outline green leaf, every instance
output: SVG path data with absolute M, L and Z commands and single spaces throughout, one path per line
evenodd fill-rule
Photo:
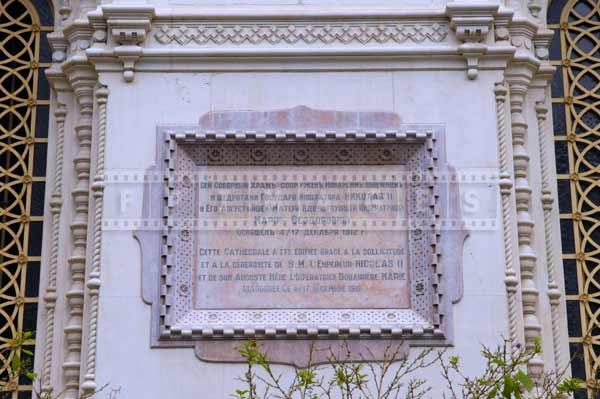
M 449 359 L 450 365 L 455 368 L 456 367 L 458 366 L 459 361 L 459 357 L 457 356 L 450 356 Z
M 503 389 L 502 393 L 502 397 L 506 399 L 510 399 L 512 398 L 512 394 L 518 391 L 518 383 L 514 380 L 508 375 L 505 375 L 503 381 L 504 386 Z
M 15 353 L 13 357 L 11 362 L 11 366 L 12 370 L 17 372 L 20 371 L 21 363 L 21 359 L 19 355 Z
M 521 370 L 519 370 L 516 375 L 516 378 L 521 384 L 525 389 L 526 391 L 530 392 L 534 387 L 534 383 L 532 379 L 525 373 Z
M 558 392 L 565 393 L 573 393 L 580 389 L 581 385 L 585 382 L 580 379 L 576 378 L 567 378 L 559 384 L 557 388 Z
M 498 387 L 495 387 L 489 392 L 486 398 L 487 399 L 495 399 L 498 393 Z

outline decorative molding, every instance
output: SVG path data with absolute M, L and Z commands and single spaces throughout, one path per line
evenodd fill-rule
M 60 31 L 55 31 L 50 33 L 49 33 L 47 37 L 53 52 L 52 53 L 52 60 L 55 65 L 56 69 L 60 67 L 57 64 L 66 60 L 68 52 L 69 46 L 68 40 L 65 38 L 64 34 Z
M 450 18 L 450 26 L 455 32 L 456 36 L 463 44 L 459 46 L 459 51 L 465 59 L 467 64 L 467 75 L 468 79 L 473 80 L 477 78 L 479 67 L 479 59 L 487 52 L 488 48 L 484 43 L 493 24 L 495 15 L 499 9 L 497 5 L 470 3 L 448 3 L 446 10 Z
M 511 9 L 502 8 L 498 10 L 498 11 L 495 17 L 494 24 L 494 37 L 496 44 L 510 45 L 510 34 L 509 27 L 512 21 L 514 13 Z
M 362 56 L 377 54 L 413 61 L 417 55 L 437 61 L 450 58 L 455 70 L 463 67 L 461 56 L 465 59 L 469 79 L 476 79 L 484 56 L 486 70 L 500 70 L 516 49 L 519 53 L 512 67 L 520 63 L 537 70 L 536 77 L 551 70 L 542 68 L 547 60 L 549 33 L 530 21 L 512 21 L 512 10 L 490 5 L 468 3 L 468 7 L 459 3 L 448 5 L 449 22 L 444 22 L 442 13 L 428 15 L 367 18 L 361 15 L 341 18 L 319 17 L 312 24 L 301 16 L 290 18 L 290 23 L 284 23 L 285 18 L 278 18 L 276 23 L 269 23 L 259 16 L 243 19 L 216 17 L 182 18 L 180 23 L 163 16 L 153 26 L 154 11 L 152 7 L 105 6 L 87 14 L 89 22 L 69 22 L 64 31 L 50 34 L 55 64 L 47 71 L 53 87 L 59 90 L 75 90 L 80 116 L 75 131 L 78 137 L 78 153 L 75 159 L 75 185 L 71 207 L 75 209 L 71 227 L 70 281 L 67 275 L 67 315 L 64 325 L 54 325 L 52 284 L 53 262 L 59 262 L 52 242 L 45 301 L 47 319 L 45 349 L 42 366 L 43 388 L 47 389 L 54 378 L 50 369 L 62 346 L 55 330 L 64 328 L 67 345 L 64 363 L 64 381 L 67 385 L 66 398 L 76 398 L 76 386 L 90 393 L 95 387 L 98 290 L 100 286 L 100 253 L 101 237 L 97 238 L 98 212 L 102 211 L 103 164 L 97 159 L 95 178 L 91 188 L 93 192 L 93 225 L 89 279 L 85 280 L 85 264 L 88 200 L 83 198 L 89 186 L 93 89 L 97 81 L 90 75 L 95 61 L 106 71 L 120 71 L 122 63 L 124 80 L 131 82 L 141 57 L 145 57 L 144 68 L 162 70 L 165 60 L 176 59 L 189 63 L 201 60 L 203 55 L 224 57 L 231 66 L 236 56 L 264 57 L 292 56 L 298 59 L 342 54 L 352 61 Z M 519 251 L 522 266 L 519 281 L 519 267 L 513 254 L 516 249 L 511 196 L 515 193 L 519 220 L 519 246 L 532 238 L 522 212 L 530 213 L 531 194 L 527 181 L 528 157 L 524 148 L 523 103 L 527 89 L 523 89 L 522 73 L 518 71 L 509 78 L 515 170 L 517 175 L 514 192 L 510 174 L 510 149 L 508 140 L 510 115 L 506 115 L 507 87 L 501 83 L 495 86 L 500 170 L 500 187 L 504 233 L 505 280 L 509 313 L 509 334 L 512 341 L 523 340 L 521 328 L 525 328 L 526 342 L 531 347 L 534 336 L 539 335 L 538 295 L 533 278 L 535 264 L 524 250 Z M 553 291 L 556 281 L 548 272 L 548 282 L 556 360 L 565 354 L 556 352 L 555 304 L 560 302 Z M 96 92 L 99 116 L 98 129 L 106 134 L 106 93 L 101 89 Z M 387 140 L 385 131 L 348 133 L 347 140 Z M 85 312 L 90 314 L 89 335 L 84 352 L 81 347 L 83 304 L 84 295 L 88 295 Z M 288 140 L 275 132 L 246 132 L 244 140 Z M 64 135 L 66 106 L 60 102 L 55 110 L 57 136 Z M 240 138 L 227 133 L 202 131 L 201 140 L 234 141 Z M 53 191 L 50 207 L 54 235 L 55 212 L 61 213 Z M 298 132 L 293 140 L 313 140 L 311 133 Z M 315 140 L 333 141 L 337 138 L 318 132 L 314 136 Z M 523 290 L 523 315 L 519 313 L 520 282 Z M 542 193 L 545 224 L 548 206 Z M 534 376 L 540 363 L 535 359 L 532 371 Z M 63 0 L 59 9 L 69 6 L 69 0 Z M 546 226 L 546 246 L 551 240 Z M 462 42 L 458 46 L 450 30 Z M 98 57 L 83 57 L 95 51 Z M 77 112 L 69 107 L 70 116 Z M 85 369 L 78 362 L 85 362 Z
M 102 219 L 104 200 L 103 194 L 104 186 L 104 169 L 106 132 L 107 120 L 107 105 L 108 89 L 103 86 L 96 90 L 96 98 L 98 113 L 96 163 L 94 182 L 91 187 L 94 199 L 94 206 L 91 266 L 87 283 L 89 302 L 89 308 L 88 349 L 86 359 L 86 372 L 84 376 L 84 381 L 81 387 L 84 394 L 93 395 L 97 388 L 95 379 L 96 369 L 96 357 L 98 326 L 99 306 L 99 294 L 101 282 Z
M 550 302 L 553 346 L 554 361 L 556 370 L 560 370 L 566 363 L 563 358 L 563 354 L 561 336 L 561 323 L 560 314 L 561 292 L 556 280 L 556 267 L 554 257 L 554 243 L 553 224 L 554 218 L 553 211 L 554 197 L 551 188 L 550 172 L 547 167 L 551 161 L 548 156 L 548 135 L 546 125 L 548 109 L 544 101 L 537 101 L 535 108 L 538 125 L 538 133 L 540 153 L 540 163 L 542 183 L 541 192 L 541 200 L 544 217 L 544 229 L 547 276 L 547 294 Z
M 499 183 L 501 196 L 501 201 L 504 247 L 505 271 L 505 283 L 507 295 L 508 315 L 508 322 L 510 343 L 513 353 L 517 351 L 520 345 L 519 330 L 518 286 L 519 282 L 513 263 L 514 256 L 513 233 L 513 223 L 511 213 L 512 206 L 511 197 L 513 184 L 509 166 L 506 124 L 506 98 L 508 91 L 504 82 L 495 83 L 494 91 L 496 98 L 497 127 L 499 154 L 500 179 Z
M 108 36 L 107 28 L 107 23 L 100 9 L 95 11 L 88 13 L 88 18 L 93 31 L 91 39 L 91 47 L 96 48 L 103 49 L 106 47 Z
M 62 32 L 69 45 L 68 50 L 68 54 L 70 57 L 81 54 L 90 47 L 92 34 L 93 32 L 87 20 L 77 20 L 64 28 Z
M 44 348 L 42 364 L 40 368 L 41 388 L 43 392 L 59 391 L 53 385 L 53 367 L 56 358 L 60 356 L 60 349 L 63 345 L 60 339 L 56 339 L 56 305 L 59 295 L 59 285 L 57 281 L 59 267 L 63 267 L 59 262 L 60 254 L 63 250 L 60 244 L 61 216 L 64 199 L 63 192 L 64 160 L 65 124 L 70 108 L 67 107 L 65 97 L 70 96 L 71 87 L 65 74 L 60 65 L 67 57 L 68 42 L 61 32 L 56 31 L 48 34 L 49 42 L 53 50 L 52 57 L 53 63 L 45 72 L 48 80 L 56 92 L 56 100 L 53 111 L 55 120 L 56 153 L 54 161 L 54 175 L 52 193 L 50 198 L 49 207 L 51 215 L 51 222 L 50 253 L 48 261 L 44 300 L 45 304 Z
M 539 14 L 542 9 L 542 8 L 541 4 L 539 0 L 528 0 L 527 7 L 531 15 L 535 18 L 539 18 Z
M 84 19 L 87 17 L 88 13 L 96 9 L 98 5 L 99 1 L 97 0 L 79 0 L 75 3 L 77 4 L 76 9 L 77 13 L 75 14 L 77 19 Z M 68 1 L 72 1 L 74 0 L 70 0 Z
M 438 172 L 436 168 L 438 153 L 433 129 L 422 128 L 420 132 L 402 132 L 397 129 L 375 133 L 368 141 L 396 147 L 399 143 L 419 144 L 410 148 L 410 159 L 420 166 L 417 173 L 422 173 L 426 180 L 415 184 L 414 193 L 427 191 L 436 201 L 426 210 L 431 215 L 418 217 L 416 201 L 410 209 L 416 209 L 408 224 L 416 223 L 419 229 L 427 230 L 427 239 L 409 240 L 411 254 L 424 254 L 414 257 L 409 268 L 415 282 L 423 281 L 421 291 L 411 286 L 411 308 L 407 309 L 252 309 L 204 310 L 185 307 L 192 304 L 186 294 L 176 292 L 173 285 L 190 271 L 185 266 L 193 267 L 190 259 L 184 257 L 191 252 L 174 232 L 184 229 L 199 229 L 186 206 L 172 207 L 174 196 L 193 197 L 194 186 L 177 185 L 177 173 L 191 173 L 180 165 L 193 164 L 206 164 L 223 165 L 219 159 L 201 158 L 184 161 L 188 157 L 184 151 L 193 143 L 200 147 L 220 137 L 219 155 L 235 165 L 247 165 L 240 155 L 234 155 L 241 145 L 256 142 L 255 134 L 246 135 L 241 132 L 218 131 L 213 134 L 204 132 L 185 133 L 180 130 L 172 131 L 168 127 L 161 130 L 161 139 L 166 140 L 161 164 L 170 165 L 164 176 L 163 191 L 166 195 L 164 202 L 163 225 L 169 227 L 161 232 L 163 242 L 160 269 L 163 274 L 160 286 L 160 341 L 173 342 L 201 339 L 243 338 L 289 338 L 325 336 L 336 338 L 349 334 L 353 337 L 374 338 L 382 335 L 425 340 L 446 340 L 447 332 L 443 322 L 446 313 L 439 305 L 442 301 L 443 291 L 437 283 L 442 271 L 437 268 L 439 253 L 440 196 L 432 195 L 442 189 L 434 184 Z M 283 146 L 296 146 L 311 139 L 310 132 L 298 132 L 298 135 L 261 135 L 262 141 L 279 140 Z M 327 141 L 353 145 L 364 140 L 354 134 L 333 129 Z M 324 158 L 345 166 L 350 160 L 338 161 L 333 153 Z M 277 151 L 275 144 L 266 144 L 260 152 Z M 320 152 L 326 148 L 310 145 L 311 150 Z M 303 106 L 301 112 L 315 112 Z M 228 149 L 233 150 L 232 154 L 224 154 Z M 264 164 L 262 158 L 254 163 Z M 333 147 L 328 146 L 327 150 L 334 151 Z M 244 326 L 239 332 L 237 326 Z M 395 163 L 391 158 L 387 163 Z
M 534 53 L 540 62 L 539 68 L 536 73 L 536 80 L 541 81 L 538 87 L 544 89 L 545 89 L 553 77 L 556 70 L 556 67 L 551 64 L 549 60 L 549 50 L 550 44 L 554 35 L 554 31 L 540 27 L 539 28 L 534 35 L 532 40 L 534 48 Z
M 528 19 L 515 17 L 512 21 L 509 28 L 510 36 L 510 44 L 517 49 L 516 56 L 517 59 L 521 58 L 522 59 L 526 57 L 535 58 L 533 40 L 538 30 L 538 25 Z
M 72 57 L 84 51 L 88 61 L 102 72 L 122 70 L 125 81 L 133 81 L 138 63 L 144 58 L 143 69 L 155 71 L 167 62 L 172 70 L 174 62 L 187 70 L 195 69 L 194 60 L 240 57 L 250 57 L 267 62 L 269 57 L 297 59 L 306 56 L 321 58 L 343 56 L 347 58 L 369 56 L 393 57 L 395 62 L 409 62 L 414 65 L 416 57 L 430 66 L 431 59 L 455 69 L 459 56 L 465 60 L 468 79 L 476 79 L 484 59 L 486 69 L 504 69 L 518 46 L 532 48 L 531 38 L 519 37 L 513 26 L 511 9 L 492 4 L 472 1 L 448 3 L 444 10 L 432 10 L 425 12 L 410 12 L 394 10 L 318 11 L 300 13 L 296 11 L 267 10 L 263 13 L 247 10 L 235 11 L 195 10 L 189 14 L 162 14 L 156 17 L 154 7 L 146 5 L 105 5 L 88 13 L 86 19 L 71 21 L 64 29 L 64 33 L 69 39 Z M 531 37 L 538 25 L 522 18 L 516 25 L 528 23 Z M 507 42 L 511 28 L 515 32 L 514 47 Z M 488 39 L 495 23 L 495 37 L 500 44 Z M 450 30 L 461 44 L 457 46 Z
M 44 297 L 46 315 L 45 338 L 45 343 L 42 370 L 42 387 L 43 391 L 48 392 L 52 390 L 51 384 L 54 343 L 55 316 L 57 296 L 57 275 L 60 245 L 60 218 L 63 201 L 62 190 L 65 122 L 67 111 L 66 105 L 57 100 L 54 112 L 56 127 L 56 153 L 53 189 L 50 202 L 51 224 L 51 235 L 50 254 L 47 277 L 46 290 Z
M 448 24 L 435 22 L 415 22 L 387 21 L 379 23 L 368 23 L 352 22 L 348 23 L 330 22 L 306 23 L 252 23 L 193 24 L 179 23 L 162 24 L 156 27 L 153 36 L 157 42 L 164 45 L 177 44 L 183 46 L 190 44 L 203 45 L 218 45 L 229 44 L 238 45 L 247 44 L 254 45 L 265 44 L 269 45 L 302 43 L 307 44 L 319 43 L 324 44 L 348 44 L 355 43 L 364 45 L 370 43 L 382 44 L 389 43 L 403 43 L 407 42 L 418 43 L 428 42 L 438 43 L 442 42 L 447 38 L 449 30 Z
M 73 160 L 75 176 L 74 186 L 71 192 L 74 212 L 70 226 L 72 243 L 71 253 L 68 259 L 70 279 L 66 294 L 68 315 L 64 328 L 66 339 L 66 351 L 63 363 L 64 393 L 64 399 L 77 399 L 79 395 L 79 384 L 82 348 L 82 338 L 84 303 L 84 290 L 86 267 L 90 171 L 93 105 L 93 89 L 96 83 L 96 75 L 86 63 L 78 63 L 72 62 L 64 67 L 77 100 L 79 117 L 74 130 L 78 139 L 77 152 Z
M 525 347 L 530 350 L 534 348 L 536 341 L 542 337 L 541 330 L 542 329 L 538 314 L 539 291 L 536 285 L 536 270 L 537 256 L 533 244 L 535 223 L 531 214 L 531 195 L 532 191 L 529 180 L 529 162 L 530 158 L 527 148 L 527 142 L 528 126 L 524 112 L 524 104 L 530 82 L 536 69 L 535 63 L 517 62 L 505 75 L 510 91 L 511 124 L 513 152 L 513 165 L 515 180 L 515 197 L 517 216 L 517 235 L 518 239 L 522 302 L 523 310 Z M 539 356 L 535 356 L 528 362 L 528 372 L 535 379 L 540 379 L 544 368 L 543 359 Z
M 533 42 L 535 50 L 535 54 L 539 59 L 544 60 L 549 60 L 549 47 L 551 42 L 554 35 L 554 31 L 547 29 L 538 29 L 533 38 Z
M 498 10 L 498 5 L 482 4 L 460 3 L 449 3 L 446 9 L 451 21 L 450 26 L 455 32 L 457 37 L 461 42 L 470 43 L 484 42 L 493 24 L 495 15 Z
M 70 0 L 59 0 L 59 5 L 58 12 L 60 16 L 61 21 L 61 25 L 69 18 L 72 12 L 72 8 L 70 2 Z
M 287 110 L 256 112 L 233 111 L 208 113 L 201 118 L 199 126 L 182 125 L 161 127 L 158 134 L 157 169 L 152 168 L 141 181 L 147 182 L 142 223 L 127 223 L 127 229 L 137 226 L 134 234 L 140 244 L 143 266 L 143 300 L 152 306 L 152 345 L 158 347 L 193 346 L 196 342 L 210 340 L 212 345 L 231 338 L 282 339 L 320 338 L 409 339 L 412 344 L 446 344 L 452 342 L 452 304 L 460 300 L 462 293 L 461 261 L 462 247 L 466 234 L 460 210 L 449 201 L 459 195 L 452 176 L 455 172 L 443 161 L 443 125 L 402 125 L 396 115 L 387 113 L 364 113 L 312 110 L 303 106 Z M 393 165 L 406 164 L 434 179 L 421 182 L 432 200 L 420 212 L 413 221 L 420 223 L 410 246 L 424 256 L 415 256 L 416 264 L 410 266 L 416 283 L 411 287 L 412 309 L 187 309 L 189 286 L 184 290 L 174 289 L 189 280 L 189 255 L 189 230 L 203 226 L 194 224 L 193 210 L 186 206 L 172 207 L 174 190 L 195 189 L 176 178 L 197 165 L 266 165 L 295 165 L 352 164 L 352 159 L 339 156 L 345 150 L 366 165 Z M 284 163 L 283 151 L 296 155 L 290 163 Z M 155 219 L 164 228 L 153 228 Z M 420 179 L 409 184 L 422 186 Z M 185 190 L 182 197 L 191 198 Z M 324 147 L 321 143 L 336 143 Z
M 112 6 L 108 5 L 102 7 L 102 13 L 106 19 L 108 30 L 114 42 L 118 44 L 114 49 L 114 53 L 123 64 L 123 77 L 126 82 L 132 82 L 134 78 L 134 70 L 135 64 L 142 54 L 141 44 L 146 40 L 146 35 L 150 30 L 152 20 L 155 14 L 154 7 L 146 6 Z

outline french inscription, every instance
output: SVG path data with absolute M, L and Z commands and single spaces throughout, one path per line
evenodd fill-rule
M 408 308 L 410 303 L 408 264 L 407 205 L 407 185 L 403 179 L 403 165 L 363 166 L 250 166 L 245 168 L 222 166 L 199 166 L 196 187 L 196 218 L 202 224 L 195 237 L 195 279 L 194 302 L 196 309 L 325 308 Z

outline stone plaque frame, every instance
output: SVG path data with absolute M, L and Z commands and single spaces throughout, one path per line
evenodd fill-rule
M 152 307 L 152 346 L 192 346 L 201 341 L 260 339 L 307 340 L 318 339 L 402 339 L 417 344 L 447 344 L 451 342 L 451 304 L 462 296 L 461 256 L 465 232 L 461 222 L 460 211 L 450 204 L 449 197 L 457 195 L 457 183 L 447 181 L 448 170 L 443 157 L 443 125 L 404 125 L 398 124 L 387 129 L 343 129 L 278 131 L 230 129 L 207 129 L 202 126 L 158 126 L 157 166 L 148 173 L 155 177 L 145 186 L 144 217 L 148 220 L 162 220 L 161 229 L 143 227 L 135 233 L 142 249 L 144 267 L 143 282 L 143 297 Z M 193 201 L 181 199 L 192 198 L 196 186 L 192 172 L 197 165 L 406 165 L 411 173 L 402 175 L 410 189 L 409 218 L 406 225 L 409 245 L 410 305 L 409 309 L 233 309 L 209 310 L 193 309 L 190 274 L 194 266 L 190 249 L 193 245 L 192 229 L 203 229 L 202 221 L 193 218 Z M 427 204 L 418 208 L 417 203 Z

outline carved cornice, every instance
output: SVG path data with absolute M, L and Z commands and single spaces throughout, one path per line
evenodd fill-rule
M 536 22 L 525 18 L 513 18 L 514 10 L 493 4 L 471 1 L 450 2 L 445 9 L 418 11 L 379 8 L 373 9 L 324 10 L 319 8 L 301 7 L 286 9 L 243 10 L 195 9 L 186 14 L 168 13 L 156 14 L 155 9 L 147 5 L 106 5 L 88 13 L 85 19 L 70 21 L 63 33 L 69 44 L 69 52 L 55 46 L 56 62 L 84 55 L 89 63 L 103 71 L 122 71 L 125 81 L 132 82 L 136 69 L 160 71 L 167 62 L 171 70 L 182 68 L 188 70 L 203 69 L 207 59 L 231 64 L 231 59 L 243 57 L 248 61 L 268 63 L 270 58 L 297 60 L 302 59 L 334 60 L 372 57 L 397 63 L 409 63 L 411 68 L 420 69 L 420 63 L 436 62 L 439 69 L 455 69 L 464 58 L 469 79 L 475 79 L 480 69 L 504 69 L 515 53 L 514 61 L 532 63 L 538 68 L 547 51 L 547 38 Z
M 456 69 L 461 57 L 465 60 L 468 79 L 475 79 L 480 69 L 504 69 L 515 52 L 524 47 L 533 59 L 533 37 L 538 25 L 530 21 L 513 21 L 513 10 L 495 5 L 469 1 L 448 4 L 445 9 L 418 12 L 376 9 L 330 10 L 310 9 L 272 10 L 259 13 L 251 10 L 194 10 L 193 14 L 156 14 L 153 7 L 145 5 L 107 5 L 87 14 L 87 19 L 74 21 L 64 29 L 64 36 L 69 39 L 70 51 L 63 57 L 70 58 L 83 53 L 91 64 L 103 71 L 123 71 L 124 80 L 132 82 L 136 69 L 161 70 L 161 65 L 168 61 L 170 70 L 177 64 L 187 71 L 201 67 L 195 60 L 230 62 L 232 57 L 269 63 L 269 57 L 294 59 L 310 57 L 321 60 L 334 57 L 337 62 L 341 56 L 347 59 L 369 57 L 392 60 L 394 64 L 406 62 L 418 69 L 419 62 L 437 62 L 440 69 Z M 143 58 L 143 66 L 137 66 Z

